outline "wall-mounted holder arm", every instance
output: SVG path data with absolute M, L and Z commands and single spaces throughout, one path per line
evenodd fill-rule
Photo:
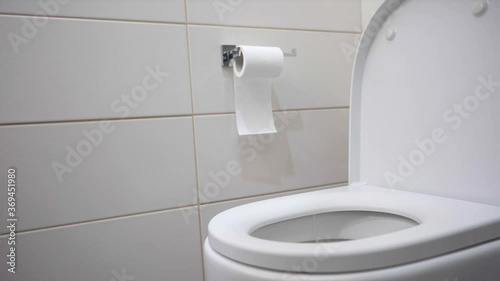
M 232 67 L 233 65 L 233 59 L 240 56 L 241 55 L 240 50 L 236 45 L 223 45 L 221 46 L 222 60 L 222 67 Z
M 232 67 L 233 65 L 233 60 L 241 55 L 240 48 L 235 45 L 221 45 L 221 66 L 224 67 Z M 290 53 L 283 53 L 285 57 L 296 57 L 297 55 L 297 49 L 293 48 Z

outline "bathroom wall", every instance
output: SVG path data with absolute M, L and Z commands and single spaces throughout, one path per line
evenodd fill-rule
M 361 0 L 362 12 L 362 19 L 363 27 L 367 27 L 366 26 L 371 18 L 375 13 L 377 10 L 385 0 Z
M 209 220 L 220 211 L 252 201 L 341 185 L 347 181 L 349 91 L 354 47 L 361 28 L 361 2 L 351 0 L 305 1 L 253 0 L 163 0 L 96 1 L 74 0 L 19 0 L 0 2 L 0 126 L 0 182 L 7 184 L 7 169 L 16 168 L 17 274 L 6 273 L 7 228 L 0 228 L 0 280 L 49 280 L 53 281 L 124 280 L 203 280 L 202 244 Z M 296 47 L 298 57 L 286 58 L 283 75 L 273 82 L 273 105 L 279 133 L 265 136 L 238 137 L 235 123 L 231 70 L 220 68 L 220 44 L 244 44 L 280 47 L 286 52 Z M 0 218 L 7 219 L 7 190 L 1 189 Z

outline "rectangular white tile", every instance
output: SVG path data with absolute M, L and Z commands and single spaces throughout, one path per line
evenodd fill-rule
M 33 36 L 18 44 L 11 44 L 11 40 L 0 40 L 0 88 L 2 92 L 2 101 L 0 105 L 0 123 L 35 122 L 48 121 L 112 118 L 140 116 L 157 116 L 191 114 L 191 103 L 187 52 L 186 31 L 184 26 L 160 24 L 113 22 L 85 20 L 50 19 L 45 27 L 37 29 Z M 13 33 L 23 37 L 23 21 L 32 21 L 31 17 L 0 16 L 0 36 L 6 38 Z
M 7 169 L 14 167 L 17 171 L 18 190 L 16 195 L 19 206 L 17 213 L 19 217 L 18 230 L 31 229 L 169 208 L 190 204 L 196 186 L 191 117 L 114 121 L 110 123 L 90 122 L 38 125 L 6 126 L 0 127 L 0 154 L 2 158 L 0 164 L 0 182 L 7 182 Z M 7 200 L 0 200 L 0 217 L 7 217 Z M 0 233 L 6 233 L 7 229 L 1 229 Z
M 364 29 L 369 22 L 369 21 L 384 1 L 385 0 L 361 0 L 362 10 L 362 15 L 363 27 Z
M 347 181 L 348 139 L 348 109 L 337 109 L 335 110 L 316 110 L 281 113 L 275 113 L 276 126 L 279 131 L 277 134 L 239 137 L 236 130 L 235 118 L 234 114 L 195 117 L 195 123 L 199 185 L 201 202 L 211 202 L 290 190 L 307 187 L 337 183 Z
M 292 48 L 297 48 L 297 57 L 286 57 L 283 72 L 280 78 L 273 79 L 273 108 L 278 109 L 299 109 L 310 108 L 343 107 L 349 105 L 349 97 L 353 54 L 346 50 L 346 46 L 350 46 L 355 49 L 355 41 L 357 37 L 355 34 L 346 34 L 319 32 L 287 31 L 238 28 L 208 27 L 189 27 L 189 33 L 194 107 L 195 113 L 217 113 L 234 112 L 233 72 L 231 68 L 221 68 L 220 63 L 220 45 L 227 44 L 281 47 L 284 52 L 291 52 Z
M 14 1 L 0 1 L 0 13 L 4 13 L 34 15 L 49 16 L 90 18 L 115 19 L 153 21 L 185 22 L 185 7 L 184 0 L 167 0 L 163 1 L 145 0 L 121 0 L 117 2 L 113 0 L 101 0 L 97 1 L 81 0 L 18 0 Z
M 188 23 L 246 26 L 284 28 L 325 30 L 338 31 L 355 31 L 360 29 L 361 20 L 360 1 L 346 0 L 318 0 L 296 1 L 266 0 L 237 1 L 229 0 L 217 0 L 213 1 L 201 0 L 187 0 L 188 14 Z
M 213 217 L 222 212 L 229 209 L 242 205 L 264 200 L 280 197 L 296 194 L 308 192 L 330 188 L 335 188 L 339 185 L 333 185 L 317 188 L 312 188 L 304 190 L 294 191 L 274 194 L 234 200 L 208 204 L 200 206 L 201 231 L 202 235 L 202 240 L 204 241 L 208 234 L 208 225 Z
M 39 231 L 17 234 L 17 274 L 7 272 L 6 258 L 8 245 L 4 242 L 0 244 L 1 255 L 0 259 L 1 263 L 0 280 L 6 281 L 37 280 L 65 281 L 114 280 L 134 280 L 163 281 L 168 280 L 191 281 L 202 281 L 201 249 L 199 238 L 199 228 L 198 223 L 185 224 L 181 213 L 184 209 L 97 222 Z

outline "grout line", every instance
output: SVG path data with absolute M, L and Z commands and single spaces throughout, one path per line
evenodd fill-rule
M 201 205 L 199 206 L 204 206 L 221 203 L 225 203 L 229 202 L 234 201 L 249 199 L 265 196 L 280 195 L 278 194 L 297 192 L 303 191 L 311 189 L 326 187 L 330 186 L 335 187 L 343 186 L 348 184 L 348 182 L 340 182 L 336 183 L 332 183 L 320 185 L 304 187 L 296 189 L 287 190 L 261 194 L 228 199 L 218 200 L 199 204 Z
M 301 111 L 299 112 L 306 111 L 314 111 L 329 110 L 333 110 L 350 109 L 350 106 L 340 106 L 336 107 L 328 107 L 308 108 L 299 108 L 295 109 L 291 108 L 285 109 L 279 109 L 273 110 L 273 113 L 284 112 L 288 112 Z M 235 114 L 234 110 L 233 112 L 229 112 L 211 113 L 203 113 L 195 114 L 194 117 L 208 116 L 229 115 L 233 115 Z
M 188 23 L 188 26 L 199 27 L 210 27 L 231 28 L 254 29 L 274 30 L 277 31 L 295 31 L 312 32 L 327 33 L 350 34 L 360 34 L 360 32 L 358 31 L 353 31 L 331 30 L 312 29 L 294 28 L 275 27 L 257 26 L 252 26 L 234 25 L 212 24 L 192 23 Z
M 34 125 L 55 124 L 78 123 L 102 122 L 111 121 L 115 121 L 138 120 L 153 119 L 172 118 L 191 117 L 193 114 L 181 114 L 177 115 L 169 115 L 147 116 L 135 116 L 123 118 L 112 118 L 90 119 L 83 119 L 63 120 L 51 121 L 29 122 L 17 122 L 10 123 L 0 124 L 0 127 L 5 126 L 21 126 Z
M 358 0 L 360 4 L 359 9 L 360 17 L 361 25 L 360 23 L 361 29 L 361 33 L 363 29 L 363 2 L 362 0 Z
M 188 23 L 188 6 L 187 1 L 189 0 L 184 0 L 184 7 L 185 21 L 187 25 Z
M 281 31 L 293 31 L 316 32 L 327 33 L 350 34 L 360 34 L 359 31 L 326 30 L 316 29 L 287 28 L 283 27 L 250 26 L 236 25 L 211 24 L 195 23 L 191 23 L 187 22 L 187 6 L 185 14 L 186 17 L 185 22 L 176 22 L 152 20 L 127 19 L 95 18 L 71 16 L 49 16 L 43 15 L 44 18 L 63 20 L 90 21 L 99 21 L 121 23 L 135 23 L 156 24 L 179 25 L 183 25 L 199 27 L 210 27 L 233 28 L 255 29 L 259 29 Z M 2 16 L 15 17 L 41 17 L 33 14 L 13 13 L 0 13 L 0 17 Z
M 162 209 L 141 212 L 129 214 L 120 215 L 108 217 L 82 221 L 63 224 L 46 227 L 42 227 L 17 231 L 16 230 L 16 234 L 20 234 L 38 232 L 50 230 L 59 229 L 75 226 L 82 225 L 112 221 L 118 219 L 130 218 L 148 215 L 158 214 L 163 212 L 174 211 L 191 208 L 195 208 L 197 205 L 186 205 L 188 206 L 166 208 Z M 7 234 L 0 234 L 0 238 L 4 235 L 9 235 Z
M 188 66 L 189 74 L 189 86 L 191 98 L 191 108 L 192 112 L 194 113 L 194 99 L 192 81 L 191 57 L 190 54 L 190 44 L 188 27 L 186 25 L 186 40 L 188 52 L 187 53 Z M 197 204 L 199 205 L 200 200 L 199 199 L 199 186 L 197 158 L 196 141 L 195 120 L 195 116 L 193 113 L 192 117 L 192 126 L 193 144 L 194 158 L 195 162 L 196 182 L 196 188 Z M 187 9 L 186 11 L 186 17 L 187 15 Z M 185 0 L 185 5 L 187 5 L 186 2 Z
M 174 207 L 150 211 L 147 211 L 135 213 L 96 219 L 63 224 L 53 226 L 36 228 L 19 231 L 15 232 L 18 234 L 33 233 L 44 231 L 60 229 L 68 227 L 111 221 L 118 219 L 130 218 L 161 213 L 163 212 L 174 211 L 191 208 L 198 208 L 198 215 L 201 219 L 200 207 L 215 204 L 254 198 L 273 195 L 285 194 L 295 192 L 305 191 L 311 189 L 331 186 L 332 188 L 337 187 L 343 186 L 348 184 L 348 182 L 340 182 L 338 183 L 333 183 L 321 185 L 305 187 L 291 190 L 287 190 L 263 194 L 248 196 L 204 203 L 196 205 L 190 205 L 179 207 Z M 0 238 L 9 235 L 7 234 L 0 234 Z M 201 227 L 200 229 L 200 236 L 201 234 Z
M 202 220 L 200 206 L 198 203 L 197 207 L 198 215 L 198 225 L 199 229 L 198 230 L 200 246 L 201 254 L 201 265 L 202 275 L 202 279 L 205 280 L 205 269 L 204 254 L 203 256 L 204 250 L 204 244 L 202 230 L 202 223 L 201 218 Z
M 20 122 L 8 123 L 0 124 L 0 127 L 13 126 L 45 125 L 56 124 L 79 123 L 101 122 L 110 121 L 144 120 L 151 119 L 178 118 L 188 117 L 207 116 L 230 115 L 236 114 L 234 112 L 222 112 L 218 113 L 205 113 L 191 114 L 169 115 L 146 116 L 119 118 L 95 119 L 69 120 L 48 121 L 32 122 Z M 349 109 L 349 106 L 342 106 L 340 107 L 333 107 L 313 108 L 283 109 L 273 110 L 273 112 L 284 112 L 305 111 L 326 110 Z M 192 110 L 194 110 L 193 100 L 193 96 L 191 92 L 192 100 Z M 190 87 L 191 89 L 191 82 Z
M 364 29 L 364 14 L 363 7 L 364 5 L 362 0 L 358 0 L 360 1 L 360 13 L 361 25 L 360 23 L 361 29 L 360 27 L 361 31 L 361 35 L 363 33 Z
M 0 17 L 4 16 L 9 17 L 41 17 L 50 19 L 61 20 L 84 21 L 101 21 L 105 22 L 124 23 L 137 23 L 154 24 L 177 25 L 186 25 L 186 22 L 175 22 L 165 21 L 145 20 L 123 19 L 101 18 L 95 17 L 89 18 L 91 17 L 61 16 L 52 16 L 44 15 L 38 16 L 33 14 L 13 13 L 0 13 Z
M 197 148 L 196 141 L 195 119 L 194 116 L 194 102 L 192 74 L 191 61 L 191 53 L 189 33 L 189 28 L 186 23 L 186 35 L 188 67 L 189 71 L 189 85 L 191 97 L 191 107 L 193 115 L 192 118 L 192 130 L 193 140 L 194 162 L 195 174 L 196 192 L 195 196 L 197 201 L 198 223 L 198 231 L 199 239 L 201 254 L 201 276 L 204 281 L 205 277 L 204 258 L 203 251 L 204 242 L 203 244 L 202 226 L 200 206 L 200 194 L 198 166 Z M 187 0 L 184 0 L 185 10 L 185 17 L 187 22 L 188 15 Z

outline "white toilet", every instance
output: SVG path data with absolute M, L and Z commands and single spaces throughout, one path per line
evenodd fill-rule
M 209 224 L 209 234 L 204 246 L 205 275 L 207 281 L 315 280 L 320 281 L 499 281 L 500 275 L 500 1 L 464 0 L 388 0 L 375 14 L 362 37 L 355 61 L 351 100 L 350 182 L 348 186 L 267 200 L 234 208 L 217 215 Z

